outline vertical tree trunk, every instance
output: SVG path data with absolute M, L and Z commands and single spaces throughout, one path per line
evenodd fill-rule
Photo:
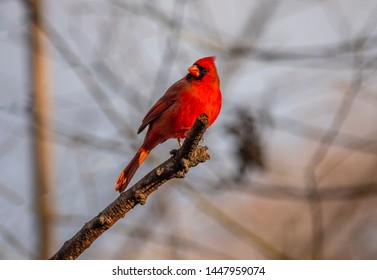
M 52 110 L 51 101 L 51 95 L 46 42 L 46 33 L 43 27 L 42 12 L 42 0 L 26 0 L 30 16 L 30 50 L 31 72 L 31 78 L 33 85 L 33 95 L 32 99 L 33 117 L 32 132 L 33 142 L 32 146 L 33 154 L 33 163 L 35 178 L 34 192 L 35 202 L 37 236 L 38 244 L 38 250 L 37 254 L 38 258 L 45 259 L 49 258 L 52 251 L 54 212 L 53 207 L 54 203 L 53 199 L 52 190 L 53 185 L 52 174 L 51 139 L 51 114 Z

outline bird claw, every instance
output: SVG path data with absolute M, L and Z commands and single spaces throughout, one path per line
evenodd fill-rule
M 170 153 L 173 157 L 174 156 L 178 153 L 178 149 L 174 149 L 170 151 Z
M 177 138 L 178 142 L 180 148 L 182 148 L 182 143 L 180 138 Z

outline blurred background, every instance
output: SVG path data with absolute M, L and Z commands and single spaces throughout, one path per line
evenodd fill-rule
M 185 75 L 189 66 L 200 57 L 215 55 L 223 96 L 223 106 L 219 118 L 206 132 L 203 144 L 208 146 L 211 160 L 190 170 L 185 179 L 168 182 L 151 195 L 144 206 L 138 206 L 97 240 L 79 259 L 377 259 L 377 125 L 377 29 L 377 3 L 372 0 L 339 0 L 189 1 L 65 0 L 0 0 L 0 259 L 41 259 L 50 257 L 90 219 L 96 215 L 119 195 L 113 190 L 116 177 L 132 157 L 145 137 L 135 134 L 146 112 L 170 85 Z M 170 156 L 169 151 L 178 147 L 175 139 L 156 147 L 134 177 L 133 183 Z

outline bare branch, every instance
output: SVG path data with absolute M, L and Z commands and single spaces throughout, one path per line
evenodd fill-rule
M 173 178 L 183 178 L 190 168 L 195 166 L 209 159 L 207 151 L 207 147 L 198 146 L 203 134 L 208 126 L 208 119 L 206 115 L 202 114 L 198 118 L 184 142 L 182 148 L 174 152 L 172 157 L 153 170 L 132 187 L 123 193 L 107 207 L 94 218 L 85 224 L 80 231 L 73 236 L 70 240 L 66 241 L 62 247 L 51 259 L 75 259 L 83 252 L 103 233 L 107 230 L 119 220 L 125 216 L 128 212 L 138 204 L 145 204 L 148 196 L 153 192 L 157 190 L 160 185 Z

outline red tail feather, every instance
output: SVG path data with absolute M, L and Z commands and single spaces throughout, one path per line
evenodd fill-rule
M 120 192 L 120 193 L 124 191 L 128 185 L 130 181 L 139 167 L 145 159 L 149 153 L 151 151 L 144 149 L 143 145 L 138 151 L 134 157 L 126 167 L 120 174 L 117 179 L 115 187 L 115 190 Z

